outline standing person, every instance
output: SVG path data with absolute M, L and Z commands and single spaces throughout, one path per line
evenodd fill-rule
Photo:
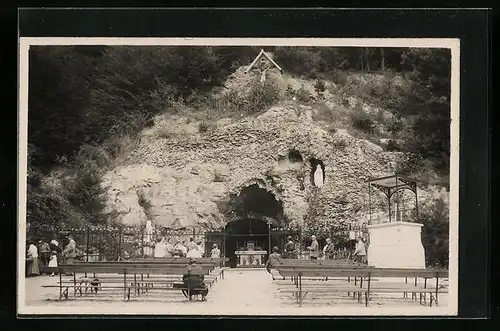
M 334 252 L 335 254 L 334 245 L 331 239 L 329 238 L 326 239 L 326 244 L 323 249 L 323 254 L 325 259 L 330 260 L 334 259 Z
M 312 260 L 317 260 L 320 254 L 320 250 L 318 241 L 317 240 L 315 235 L 312 235 L 311 238 L 312 241 L 310 246 L 307 248 L 309 251 L 311 261 Z
M 364 243 L 362 239 L 362 237 L 358 237 L 358 238 L 353 256 L 354 256 L 355 261 L 359 263 L 365 263 L 366 251 Z
M 211 258 L 220 258 L 221 254 L 221 253 L 220 249 L 219 249 L 217 244 L 213 244 L 213 247 L 211 251 Z
M 204 245 L 203 245 L 201 240 L 199 238 L 196 242 L 199 253 L 201 257 L 204 257 L 205 254 L 204 249 Z
M 156 244 L 154 250 L 154 258 L 161 258 L 165 257 L 166 249 L 164 238 L 162 237 Z
M 287 242 L 285 246 L 285 254 L 284 258 L 294 259 L 297 258 L 296 255 L 295 243 L 292 241 L 292 237 L 290 235 L 287 239 Z
M 184 246 L 179 239 L 178 241 L 177 239 L 176 244 L 174 247 L 174 249 L 177 253 L 174 255 L 178 255 L 180 257 L 184 257 L 185 255 L 186 248 Z
M 30 242 L 27 253 L 28 260 L 31 262 L 28 266 L 27 271 L 27 275 L 30 276 L 37 276 L 40 274 L 38 260 L 39 262 L 38 256 L 39 258 L 37 247 L 32 243 L 34 242 Z
M 173 257 L 174 247 L 171 243 L 171 239 L 169 238 L 170 239 L 166 240 L 165 248 L 166 252 L 165 256 L 168 257 Z
M 186 255 L 187 258 L 195 259 L 199 258 L 203 258 L 202 257 L 201 247 L 196 243 L 195 242 L 193 246 L 192 244 L 189 248 L 188 246 L 188 251 Z
M 43 271 L 46 266 L 47 268 L 50 259 L 51 251 L 49 244 L 47 243 L 46 243 L 43 239 L 38 242 L 38 246 L 39 258 L 40 262 L 41 274 L 45 273 Z
M 76 255 L 76 243 L 72 235 L 68 235 L 68 243 L 63 251 L 64 261 L 65 264 L 74 264 L 75 259 Z M 65 274 L 68 276 L 72 276 L 74 274 L 70 273 Z
M 50 248 L 52 252 L 56 252 L 56 260 L 58 264 L 62 263 L 62 251 L 60 247 L 59 243 L 57 240 L 53 239 L 50 243 Z
M 57 258 L 57 252 L 52 250 L 50 260 L 48 264 L 48 267 L 52 268 L 53 267 L 58 267 Z M 50 276 L 54 276 L 55 274 L 55 272 L 52 272 Z
M 191 251 L 192 250 L 196 250 L 198 249 L 197 245 L 192 237 L 191 239 L 190 237 L 190 241 L 187 245 L 187 252 Z
M 188 248 L 187 250 L 188 243 L 187 245 L 186 241 L 182 241 L 184 242 L 181 242 L 180 248 L 182 253 L 182 257 L 186 257 L 187 256 Z

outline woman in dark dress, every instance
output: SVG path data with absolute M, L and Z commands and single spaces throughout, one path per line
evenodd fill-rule
M 296 256 L 296 251 L 294 241 L 293 243 L 292 238 L 290 235 L 287 239 L 287 242 L 285 246 L 284 258 L 294 259 L 298 258 Z

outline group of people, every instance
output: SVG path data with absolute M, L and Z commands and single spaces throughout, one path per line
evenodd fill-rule
M 335 247 L 331 239 L 327 237 L 325 246 L 321 249 L 318 241 L 315 235 L 311 235 L 311 244 L 307 248 L 310 260 L 316 260 L 322 257 L 327 260 L 331 260 L 335 259 L 335 253 L 336 255 Z M 277 246 L 273 247 L 272 252 L 269 256 L 268 260 L 266 264 L 266 268 L 269 272 L 282 258 L 295 259 L 299 258 L 295 243 L 293 242 L 292 237 L 288 237 L 287 242 L 284 247 L 282 256 L 279 252 L 279 248 Z M 359 263 L 366 263 L 366 248 L 362 237 L 358 237 L 356 243 L 355 249 L 350 258 Z
M 201 240 L 195 241 L 192 237 L 188 243 L 177 240 L 172 244 L 173 239 L 168 240 L 164 237 L 161 237 L 157 242 L 154 249 L 154 258 L 171 257 L 183 257 L 195 259 L 196 258 L 201 258 L 205 256 L 204 248 Z M 220 258 L 220 250 L 217 244 L 214 244 L 211 251 L 211 258 Z
M 64 249 L 61 246 L 55 238 L 48 243 L 42 238 L 38 242 L 31 240 L 28 242 L 26 254 L 26 276 L 30 277 L 45 274 L 44 269 L 47 267 L 56 267 L 64 261 L 65 264 L 73 264 L 76 257 L 76 243 L 74 239 L 70 234 L 67 237 L 68 242 Z M 53 272 L 49 274 L 53 276 L 57 273 Z
M 335 258 L 335 247 L 330 238 L 326 238 L 326 243 L 322 250 L 320 250 L 320 246 L 317 240 L 315 235 L 311 235 L 311 245 L 307 247 L 309 254 L 311 260 L 316 260 L 322 256 L 325 259 L 330 260 Z M 361 263 L 365 263 L 366 257 L 366 250 L 364 242 L 362 237 L 358 237 L 356 243 L 355 249 L 351 256 L 354 261 Z

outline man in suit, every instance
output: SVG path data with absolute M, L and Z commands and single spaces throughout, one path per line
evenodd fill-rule
M 42 269 L 43 271 L 46 266 L 47 268 L 50 258 L 51 254 L 51 250 L 49 245 L 50 244 L 46 243 L 43 239 L 38 242 L 38 248 L 41 271 Z M 44 273 L 42 270 L 42 274 Z

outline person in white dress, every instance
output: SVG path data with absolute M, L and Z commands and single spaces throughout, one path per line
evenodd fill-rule
M 197 249 L 193 249 L 189 251 L 188 250 L 186 257 L 189 258 L 197 259 L 198 258 L 202 258 L 202 256 L 199 250 Z
M 197 243 L 197 248 L 202 258 L 203 256 L 204 258 L 205 253 L 204 252 L 204 246 L 201 240 L 197 240 L 196 245 Z
M 217 244 L 213 244 L 213 247 L 211 251 L 211 258 L 220 258 L 221 253 L 220 249 L 219 249 Z
M 48 267 L 52 268 L 53 267 L 58 267 L 57 257 L 57 253 L 56 251 L 52 251 L 51 254 L 48 265 Z M 50 276 L 54 276 L 55 275 L 54 271 Z
M 163 236 L 156 244 L 154 250 L 154 258 L 161 258 L 165 257 L 166 253 L 166 250 L 165 239 Z
M 188 250 L 186 256 L 188 258 L 194 258 L 194 259 L 198 258 L 202 258 L 201 249 L 198 244 L 193 241 L 192 240 L 188 246 Z

